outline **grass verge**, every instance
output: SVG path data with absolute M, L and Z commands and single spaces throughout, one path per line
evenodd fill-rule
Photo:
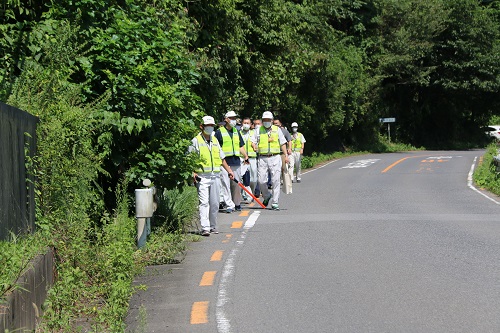
M 487 147 L 487 151 L 483 157 L 482 162 L 478 166 L 475 171 L 473 177 L 475 184 L 479 187 L 487 190 L 497 195 L 500 195 L 500 175 L 494 162 L 494 156 L 499 154 L 497 145 L 493 143 Z

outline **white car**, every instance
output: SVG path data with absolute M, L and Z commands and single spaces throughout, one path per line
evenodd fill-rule
M 489 125 L 489 126 L 485 128 L 486 133 L 491 136 L 495 138 L 497 139 L 495 140 L 500 140 L 500 125 Z

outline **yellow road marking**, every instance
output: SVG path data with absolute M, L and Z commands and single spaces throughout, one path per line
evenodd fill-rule
M 216 251 L 215 251 L 211 257 L 210 261 L 221 261 L 222 259 L 222 258 L 224 251 L 220 250 Z
M 226 237 L 226 239 L 221 242 L 223 243 L 228 243 L 232 237 L 232 234 L 227 234 Z
M 242 228 L 243 226 L 243 221 L 236 221 L 232 223 L 231 228 L 234 229 Z
M 424 155 L 420 155 L 418 156 L 410 156 L 402 158 L 399 160 L 390 165 L 381 172 L 381 173 L 385 173 L 391 169 L 398 164 L 402 162 L 407 159 L 412 158 L 421 157 Z
M 436 160 L 431 159 L 429 160 L 427 160 L 425 159 L 420 162 L 425 163 L 432 163 L 436 161 L 439 163 L 448 162 L 449 160 L 440 159 Z
M 249 207 L 254 207 L 255 206 L 255 202 L 251 202 L 253 203 L 249 204 Z
M 388 171 L 395 166 L 405 160 L 411 157 L 406 157 L 404 158 L 403 158 L 395 162 L 383 170 L 382 173 L 384 173 Z
M 238 215 L 242 217 L 246 217 L 248 216 L 250 211 L 248 210 L 244 210 Z
M 208 300 L 203 302 L 194 302 L 192 307 L 190 323 L 193 324 L 203 324 L 208 323 L 208 308 L 209 304 Z
M 213 285 L 216 273 L 216 271 L 205 271 L 203 275 L 201 280 L 199 286 L 211 286 Z

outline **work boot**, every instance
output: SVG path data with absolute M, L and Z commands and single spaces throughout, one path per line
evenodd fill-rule
M 264 199 L 263 201 L 263 205 L 267 207 L 272 196 L 271 194 L 269 197 Z

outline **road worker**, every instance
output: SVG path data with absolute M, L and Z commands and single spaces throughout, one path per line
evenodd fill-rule
M 249 163 L 244 141 L 240 133 L 236 128 L 236 120 L 237 114 L 233 111 L 228 111 L 225 116 L 225 125 L 221 127 L 215 132 L 215 136 L 218 140 L 226 157 L 225 160 L 233 172 L 235 178 L 239 183 L 241 180 L 241 175 L 240 171 L 242 162 L 241 156 L 243 159 L 243 163 Z M 231 214 L 234 210 L 241 211 L 241 192 L 238 184 L 230 180 L 227 172 L 223 169 L 221 172 L 221 182 L 223 199 L 226 205 L 226 212 Z
M 292 131 L 292 155 L 291 153 L 289 172 L 292 176 L 293 180 L 300 184 L 301 181 L 301 159 L 306 141 L 302 133 L 298 132 L 298 124 L 294 121 L 291 125 Z
M 201 224 L 203 236 L 210 236 L 210 233 L 218 234 L 217 225 L 217 219 L 219 206 L 220 178 L 221 165 L 230 179 L 234 178 L 233 172 L 225 160 L 225 156 L 220 146 L 218 141 L 213 134 L 215 123 L 214 118 L 210 116 L 205 116 L 200 127 L 201 131 L 192 141 L 189 151 L 198 154 L 201 161 L 200 168 L 193 173 L 193 178 L 198 191 L 200 224 Z
M 262 127 L 262 123 L 261 119 L 255 119 L 252 121 L 253 129 L 258 130 L 261 125 Z
M 262 126 L 262 122 L 260 118 L 259 119 L 255 119 L 252 121 L 252 125 L 254 130 L 254 133 L 259 131 L 260 126 Z M 260 191 L 260 187 L 258 181 L 258 177 L 257 179 L 257 183 L 255 188 L 254 195 L 255 197 L 259 198 L 261 193 Z M 258 154 L 257 155 L 257 169 L 258 167 L 259 162 Z
M 279 210 L 280 181 L 281 175 L 281 162 L 280 151 L 285 155 L 285 163 L 289 163 L 286 147 L 286 140 L 280 128 L 272 124 L 273 116 L 272 112 L 267 111 L 262 114 L 262 125 L 252 139 L 252 147 L 257 151 L 259 156 L 258 173 L 258 180 L 261 192 L 264 198 L 263 203 L 266 207 L 272 199 L 272 210 Z M 268 172 L 271 172 L 271 178 L 272 188 L 270 193 L 267 186 Z
M 249 191 L 255 194 L 255 189 L 257 182 L 257 153 L 253 148 L 251 143 L 251 139 L 255 134 L 255 130 L 251 128 L 251 121 L 249 117 L 242 119 L 242 126 L 241 135 L 245 144 L 245 149 L 249 158 L 249 163 L 248 169 L 243 176 L 244 179 L 247 178 L 244 184 Z M 246 198 L 248 203 L 254 200 L 249 195 L 247 198 Z M 248 195 L 245 193 L 241 193 L 246 197 Z
M 274 118 L 273 121 L 273 125 L 278 126 L 281 130 L 287 142 L 286 145 L 286 150 L 289 157 L 291 154 L 291 147 L 292 137 L 288 130 L 283 126 L 280 119 L 278 118 Z M 285 163 L 285 154 L 284 156 L 282 152 L 281 155 L 281 173 L 282 171 L 281 177 L 281 181 L 283 184 L 284 177 L 285 172 L 288 172 L 289 164 L 291 163 Z

